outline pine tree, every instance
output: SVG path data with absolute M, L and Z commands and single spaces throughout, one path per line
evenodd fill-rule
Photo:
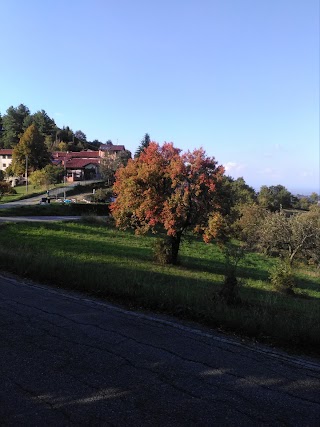
M 138 158 L 145 149 L 149 146 L 150 142 L 151 142 L 150 137 L 148 133 L 146 133 L 139 146 L 135 153 L 134 158 Z
M 6 113 L 3 117 L 3 126 L 4 130 L 2 138 L 2 143 L 5 148 L 14 148 L 18 143 L 21 136 L 26 128 L 25 123 L 26 118 L 30 115 L 30 111 L 24 104 L 20 104 L 18 107 L 14 108 L 13 106 L 9 107 Z

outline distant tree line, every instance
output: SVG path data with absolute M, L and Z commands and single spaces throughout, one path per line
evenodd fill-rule
M 22 135 L 30 125 L 34 124 L 37 128 L 46 145 L 49 152 L 54 151 L 80 151 L 84 149 L 98 150 L 102 142 L 96 139 L 92 141 L 88 141 L 84 132 L 80 130 L 74 132 L 68 125 L 61 128 L 57 126 L 53 118 L 49 117 L 45 110 L 40 110 L 32 114 L 27 106 L 21 104 L 16 107 L 10 106 L 2 117 L 0 112 L 0 148 L 13 149 L 19 142 Z

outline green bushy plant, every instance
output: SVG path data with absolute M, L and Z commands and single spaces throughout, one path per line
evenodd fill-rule
M 273 287 L 277 291 L 283 293 L 289 294 L 293 294 L 295 285 L 294 278 L 292 270 L 290 263 L 288 259 L 282 260 L 280 259 L 276 265 L 269 271 L 270 273 L 269 277 Z
M 239 287 L 240 283 L 236 275 L 239 262 L 243 259 L 245 254 L 243 248 L 235 245 L 229 242 L 224 248 L 225 270 L 223 286 L 219 294 L 222 299 L 228 304 L 235 304 L 240 302 L 239 291 Z

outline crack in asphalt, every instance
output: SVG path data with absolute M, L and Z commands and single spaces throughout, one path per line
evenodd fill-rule
M 219 367 L 211 365 L 205 362 L 186 357 L 166 348 L 149 343 L 142 342 L 132 337 L 115 330 L 102 327 L 98 324 L 94 323 L 80 322 L 76 320 L 55 312 L 50 312 L 46 310 L 27 304 L 13 300 L 10 300 L 19 305 L 20 305 L 37 310 L 45 314 L 62 318 L 77 325 L 93 327 L 103 331 L 104 332 L 110 332 L 123 338 L 134 342 L 139 345 L 146 346 L 154 349 L 163 351 L 184 361 L 187 362 L 198 364 L 210 369 L 214 369 L 219 371 Z M 302 397 L 288 391 L 280 391 L 274 388 L 260 383 L 251 378 L 251 381 L 255 383 L 259 387 L 275 392 L 288 395 L 294 398 L 310 403 L 320 405 L 320 402 Z M 247 379 L 240 375 L 230 372 L 224 372 L 223 374 L 243 380 Z M 62 328 L 64 327 L 56 324 L 54 326 Z M 229 388 L 227 391 L 231 391 Z
M 186 394 L 190 397 L 211 403 L 215 402 L 226 405 L 233 410 L 238 412 L 252 420 L 259 421 L 263 423 L 268 423 L 265 419 L 258 415 L 252 415 L 235 407 L 233 403 L 223 399 L 206 398 L 193 393 L 186 389 L 177 385 L 173 380 L 163 373 L 140 365 L 132 363 L 132 361 L 117 352 L 99 346 L 68 339 L 54 334 L 49 330 L 44 328 L 39 328 L 46 334 L 61 341 L 86 347 L 95 350 L 106 352 L 122 359 L 128 365 L 138 370 L 144 370 L 154 375 L 156 375 L 161 382 L 172 387 L 179 392 Z M 104 328 L 101 328 L 100 325 L 78 322 L 65 316 L 61 316 L 60 314 L 49 312 L 20 302 L 17 304 L 38 310 L 41 312 L 55 316 L 59 316 L 73 323 L 81 324 L 83 326 L 97 327 L 101 329 L 105 332 L 112 332 L 113 334 L 117 334 L 125 338 L 120 342 L 130 340 L 139 345 L 150 347 L 148 345 L 118 332 Z M 158 346 L 150 345 L 151 347 L 168 353 L 186 362 L 200 364 L 207 367 L 207 368 L 219 370 L 217 367 L 192 359 L 184 357 L 176 353 Z M 210 383 L 210 386 L 232 393 L 234 396 L 250 405 L 256 412 L 256 408 L 253 402 L 249 399 L 240 394 L 234 389 L 229 388 L 225 386 L 218 386 Z M 301 399 L 298 395 L 293 395 L 287 392 L 279 391 L 255 382 L 260 387 L 283 394 L 288 394 L 295 398 Z M 97 388 L 92 384 L 82 380 L 79 377 L 70 375 L 75 379 L 84 385 L 85 385 L 97 390 Z M 245 377 L 223 372 L 222 374 L 230 375 L 239 379 L 245 379 Z M 53 322 L 49 321 L 50 324 L 62 330 L 64 327 Z M 311 403 L 318 403 L 309 400 L 311 399 L 302 399 Z M 87 337 L 89 335 L 82 333 Z M 199 382 L 199 381 L 195 376 L 194 378 Z M 99 373 L 92 369 L 93 372 Z M 46 321 L 48 319 L 40 319 Z M 209 382 L 203 381 L 207 384 Z
M 188 338 L 197 342 L 208 345 L 205 341 L 201 341 L 195 338 L 191 334 L 200 336 L 204 338 L 208 338 L 215 341 L 215 347 L 221 350 L 235 354 L 237 353 L 231 350 L 216 344 L 219 342 L 235 347 L 250 351 L 250 354 L 255 353 L 266 355 L 271 360 L 273 358 L 284 363 L 293 364 L 295 368 L 320 372 L 320 365 L 311 361 L 301 360 L 299 358 L 284 354 L 265 348 L 258 348 L 233 339 L 215 336 L 211 333 L 179 324 L 172 321 L 145 314 L 124 309 L 96 299 L 90 299 L 84 296 L 72 295 L 65 290 L 59 289 L 58 290 L 34 283 L 30 281 L 24 281 L 23 284 L 29 288 L 34 288 L 43 292 L 48 292 L 54 295 L 60 299 L 63 298 L 73 301 L 84 308 L 86 303 L 94 307 L 96 311 L 105 312 L 106 308 L 124 317 L 127 315 L 137 318 L 149 324 L 153 327 L 158 327 L 159 329 L 165 325 L 170 327 L 175 330 L 181 330 L 189 334 Z M 0 278 L 2 277 L 7 280 L 11 281 L 13 285 L 17 287 L 22 286 L 16 280 L 0 274 Z M 259 359 L 243 354 L 242 357 L 261 362 Z
M 70 333 L 68 329 L 70 323 L 99 330 L 105 333 L 112 333 L 119 340 L 104 340 L 105 344 L 119 348 L 124 344 L 131 341 L 138 346 L 163 352 L 187 364 L 195 364 L 219 372 L 221 376 L 225 375 L 247 382 L 249 378 L 232 372 L 227 372 L 216 366 L 181 354 L 171 349 L 135 338 L 117 330 L 105 327 L 100 323 L 83 322 L 53 311 L 49 311 L 25 302 L 6 297 L 1 293 L 2 302 L 7 304 L 7 306 L 0 305 L 0 309 L 14 314 L 23 320 L 27 319 L 33 328 L 38 333 L 38 337 L 26 337 L 26 342 L 33 344 L 35 348 L 48 351 L 46 347 L 41 345 L 38 341 L 40 336 L 48 336 L 61 342 L 85 347 L 94 351 L 105 352 L 123 361 L 118 367 L 119 371 L 128 366 L 138 371 L 146 371 L 156 380 L 193 399 L 197 399 L 212 404 L 213 402 L 227 406 L 231 410 L 245 416 L 252 421 L 263 423 L 269 423 L 259 412 L 254 402 L 237 391 L 224 385 L 214 384 L 203 377 L 199 380 L 198 375 L 184 371 L 179 373 L 179 377 L 183 380 L 192 378 L 192 386 L 204 383 L 216 389 L 231 393 L 237 399 L 236 403 L 229 400 L 213 396 L 209 398 L 186 388 L 176 383 L 175 378 L 164 372 L 156 365 L 153 369 L 140 363 L 136 363 L 121 353 L 104 347 L 57 334 L 38 324 L 45 322 L 58 329 Z M 237 355 L 237 357 L 248 359 L 258 362 L 274 374 L 281 374 L 267 365 L 277 359 L 281 366 L 288 362 L 291 371 L 295 369 L 308 371 L 307 377 L 318 379 L 320 377 L 310 374 L 317 372 L 320 367 L 315 363 L 290 359 L 290 356 L 277 354 L 275 358 L 273 353 L 268 350 L 253 349 L 249 346 L 228 340 L 215 337 L 211 334 L 199 331 L 165 320 L 128 311 L 102 303 L 68 295 L 63 293 L 62 298 L 58 291 L 50 290 L 59 299 L 75 302 L 80 306 L 85 308 L 85 302 L 90 301 L 91 306 L 95 308 L 99 307 L 97 311 L 105 313 L 107 307 L 121 314 L 124 319 L 127 314 L 139 318 L 143 326 L 148 325 L 158 329 L 168 327 L 176 333 L 181 330 L 187 333 L 187 338 L 206 347 L 213 347 L 213 344 L 208 343 L 205 339 L 213 339 L 215 349 Z M 282 390 L 262 384 L 251 376 L 249 381 L 260 388 L 296 399 L 307 404 L 320 405 L 318 401 L 297 395 L 287 390 Z M 33 309 L 40 313 L 65 320 L 68 325 L 62 325 L 36 314 L 21 313 L 13 308 L 13 304 L 28 309 Z M 34 392 L 26 388 L 8 376 L 13 383 L 22 390 L 42 402 L 49 405 L 51 409 L 58 410 L 58 405 L 48 401 Z M 99 387 L 71 372 L 65 373 L 83 385 L 102 394 L 107 397 Z M 217 342 L 233 345 L 244 350 L 250 350 L 250 356 L 218 345 Z M 64 363 L 54 368 L 64 373 L 63 369 L 72 363 L 71 360 L 63 360 Z M 81 330 L 83 339 L 96 340 L 87 331 Z M 255 356 L 254 352 L 268 357 L 268 363 L 260 360 Z M 242 405 L 242 401 L 250 408 L 249 412 L 242 410 L 234 405 Z M 27 284 L 28 287 L 34 287 L 44 292 L 49 290 L 40 286 Z M 65 356 L 72 356 L 72 352 L 68 346 L 64 348 Z M 290 382 L 299 380 L 282 374 L 280 376 Z M 275 418 L 280 424 L 287 425 L 284 420 L 279 416 Z M 72 423 L 70 416 L 64 411 L 60 411 L 65 417 Z M 100 373 L 90 365 L 90 371 L 98 375 Z M 203 340 L 190 335 L 196 331 Z M 295 402 L 292 406 L 291 412 L 296 413 Z M 13 349 L 12 343 L 6 339 L 6 343 Z M 4 324 L 9 326 L 13 323 L 8 322 Z M 121 400 L 126 400 L 121 396 L 117 396 Z M 113 424 L 105 420 L 103 420 L 111 426 Z M 16 282 L 14 286 L 20 286 Z M 282 382 L 280 386 L 286 386 Z
M 94 350 L 98 350 L 102 352 L 106 352 L 123 360 L 127 365 L 137 370 L 138 371 L 143 370 L 156 376 L 159 381 L 192 398 L 207 402 L 212 404 L 214 402 L 223 404 L 229 407 L 229 410 L 233 410 L 242 414 L 255 421 L 259 420 L 259 421 L 264 423 L 268 422 L 265 420 L 258 414 L 254 416 L 246 412 L 235 407 L 233 403 L 224 399 L 218 398 L 212 398 L 210 399 L 203 396 L 200 396 L 184 388 L 179 386 L 170 378 L 162 372 L 134 363 L 129 359 L 117 352 L 102 347 L 65 338 L 52 333 L 49 329 L 41 328 L 43 332 L 56 339 L 61 341 L 86 347 Z M 233 389 L 226 388 L 225 386 L 220 386 L 210 383 L 211 386 L 217 389 L 222 389 L 225 391 L 232 392 L 237 398 L 250 404 L 253 409 L 256 410 L 255 406 L 252 401 L 244 397 Z M 80 383 L 96 390 L 100 390 L 100 389 L 76 376 L 72 376 L 68 371 L 67 374 L 74 378 Z M 141 343 L 135 340 L 132 340 L 141 345 L 146 345 L 145 343 Z M 64 328 L 59 325 L 54 324 L 55 327 Z M 98 374 L 100 373 L 91 368 L 93 372 Z M 190 360 L 184 359 L 177 355 L 179 357 L 183 360 L 190 362 Z M 20 305 L 26 305 L 23 303 L 17 303 Z M 130 341 L 130 336 L 126 338 Z M 28 307 L 37 308 L 28 305 Z M 195 363 L 201 363 L 199 362 L 191 361 Z M 195 376 L 194 378 L 199 382 L 199 381 Z M 164 348 L 160 350 L 166 351 Z M 205 383 L 209 384 L 206 380 Z M 40 309 L 38 310 L 42 311 L 44 310 Z M 108 331 L 106 328 L 104 331 Z
M 56 405 L 42 397 L 37 395 L 38 394 L 24 386 L 23 386 L 8 375 L 6 375 L 7 379 L 24 393 L 29 396 L 38 401 L 42 404 L 44 403 L 46 405 L 50 407 L 50 409 L 58 412 L 62 414 L 69 424 L 67 425 L 74 425 L 69 414 L 64 410 L 61 408 L 56 407 Z

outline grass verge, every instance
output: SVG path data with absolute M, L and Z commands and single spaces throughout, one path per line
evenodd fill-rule
M 229 306 L 222 302 L 218 295 L 224 276 L 224 259 L 220 250 L 215 244 L 207 245 L 191 237 L 181 247 L 181 264 L 177 266 L 161 266 L 152 262 L 152 248 L 153 236 L 136 236 L 130 232 L 121 232 L 105 224 L 71 223 L 50 223 L 0 224 L 0 268 L 30 278 L 63 287 L 86 292 L 126 304 L 133 307 L 164 312 L 192 320 L 274 344 L 319 354 L 320 342 L 320 279 L 314 270 L 302 269 L 296 273 L 297 293 L 295 297 L 280 294 L 272 291 L 268 278 L 268 271 L 275 261 L 256 254 L 246 256 L 245 263 L 239 268 L 238 275 L 242 282 L 240 290 L 241 304 Z
M 0 213 L 0 217 L 21 216 L 57 216 L 90 215 L 101 215 L 105 216 L 109 214 L 109 209 L 108 204 L 99 204 L 73 203 L 67 204 L 59 203 L 55 203 L 54 201 L 49 204 L 41 205 L 33 205 L 19 206 L 7 208 L 1 208 Z

